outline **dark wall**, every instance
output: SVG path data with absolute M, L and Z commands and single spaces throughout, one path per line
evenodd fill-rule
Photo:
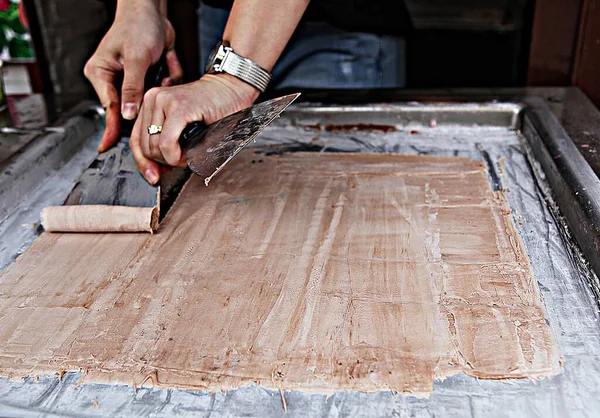
M 600 0 L 537 0 L 533 23 L 531 49 L 529 60 L 528 85 L 537 86 L 558 86 L 571 85 L 578 86 L 600 109 Z
M 55 97 L 54 103 L 58 111 L 69 108 L 86 98 L 91 97 L 92 89 L 83 76 L 83 66 L 101 38 L 101 34 L 106 30 L 107 20 L 107 11 L 106 6 L 102 0 L 33 0 L 26 3 L 28 18 L 38 21 L 39 25 L 32 26 L 32 36 L 41 38 L 44 50 L 40 51 L 39 42 L 36 42 L 36 54 L 44 56 L 46 62 L 41 70 L 48 73 L 52 86 L 44 86 L 45 90 L 52 89 Z
M 510 32 L 444 30 L 428 30 L 426 31 L 417 31 L 408 43 L 407 74 L 407 87 L 414 88 L 489 87 L 504 87 L 521 86 L 525 84 L 525 73 L 527 61 L 526 41 L 529 33 L 521 30 Z
M 600 108 L 600 0 L 584 0 L 581 16 L 579 33 L 576 56 L 573 68 L 573 83 L 578 86 L 589 96 L 596 106 Z
M 41 70 L 46 73 L 48 79 L 44 90 L 52 90 L 54 97 L 53 101 L 57 111 L 66 110 L 85 99 L 96 99 L 93 90 L 83 74 L 83 68 L 87 60 L 95 50 L 103 35 L 109 28 L 114 16 L 115 0 L 26 0 L 27 13 L 31 20 L 40 24 L 32 25 L 32 34 L 36 48 L 36 53 L 46 62 Z M 197 32 L 197 0 L 169 0 L 169 15 L 178 35 L 176 47 L 186 73 L 191 78 L 196 77 L 198 73 Z M 35 38 L 39 38 L 39 42 L 35 42 Z
M 408 43 L 407 73 L 408 87 L 414 88 L 515 86 L 524 85 L 534 4 L 534 0 L 405 0 L 412 17 L 415 30 Z
M 408 41 L 408 88 L 513 86 L 525 85 L 534 5 L 538 5 L 538 16 L 544 9 L 539 7 L 540 3 L 561 0 L 406 0 L 416 29 Z M 48 63 L 47 68 L 58 109 L 66 109 L 84 99 L 95 97 L 81 70 L 112 21 L 116 0 L 25 0 L 28 5 L 28 13 L 35 12 L 40 23 L 38 31 Z M 199 75 L 198 61 L 197 9 L 199 0 L 169 0 L 169 14 L 178 34 L 176 47 L 189 81 Z M 549 47 L 541 48 L 534 42 L 534 51 L 548 51 Z M 569 33 L 556 35 L 560 39 L 576 36 Z M 578 0 L 595 5 L 598 0 Z M 543 71 L 544 61 L 538 61 L 538 67 Z

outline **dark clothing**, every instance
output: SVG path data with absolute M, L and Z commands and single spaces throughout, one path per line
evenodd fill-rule
M 270 88 L 277 89 L 302 88 L 326 89 L 343 88 L 404 88 L 405 80 L 406 42 L 401 36 L 381 35 L 365 32 L 346 31 L 324 22 L 309 22 L 301 21 L 273 69 Z M 201 69 L 205 66 L 211 51 L 216 43 L 222 39 L 224 29 L 229 16 L 229 10 L 203 4 L 200 10 L 200 23 L 199 28 L 201 52 Z
M 403 0 L 311 0 L 303 20 L 309 22 L 324 22 L 344 30 L 356 32 L 364 32 L 382 35 L 389 35 L 402 36 L 412 29 L 412 25 L 409 13 Z M 204 3 L 210 6 L 230 10 L 234 0 L 203 0 Z

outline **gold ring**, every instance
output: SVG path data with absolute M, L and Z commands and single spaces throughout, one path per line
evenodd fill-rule
M 151 135 L 158 134 L 162 132 L 163 126 L 161 125 L 156 125 L 152 124 L 147 127 L 148 134 Z

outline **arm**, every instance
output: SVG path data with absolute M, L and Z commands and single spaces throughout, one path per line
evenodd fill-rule
M 106 112 L 106 127 L 99 148 L 100 152 L 106 150 L 118 139 L 119 131 L 120 113 L 126 120 L 135 118 L 141 106 L 144 78 L 147 68 L 158 60 L 164 48 L 171 48 L 174 44 L 175 36 L 172 26 L 166 18 L 166 0 L 118 0 L 115 21 L 86 65 L 83 71 L 92 84 Z M 167 54 L 167 60 L 170 76 L 166 83 L 170 83 L 182 76 L 182 71 L 174 51 L 171 49 Z M 114 84 L 116 73 L 124 71 L 121 99 Z
M 266 69 L 270 71 L 283 51 L 297 26 L 308 5 L 309 0 L 235 0 L 224 34 L 224 39 L 229 41 L 237 53 L 252 60 Z
M 133 130 L 130 145 L 140 171 L 152 184 L 159 180 L 161 168 L 159 163 L 175 166 L 185 166 L 185 157 L 178 143 L 179 135 L 186 125 L 194 121 L 203 121 L 208 124 L 251 105 L 259 95 L 258 91 L 244 82 L 227 74 L 207 74 L 197 81 L 186 85 L 173 87 L 152 89 L 145 95 L 141 111 Z M 235 52 L 250 59 L 267 70 L 271 70 L 288 42 L 308 5 L 309 0 L 235 0 L 223 37 L 230 42 Z M 151 124 L 163 125 L 162 134 L 149 135 L 146 128 Z

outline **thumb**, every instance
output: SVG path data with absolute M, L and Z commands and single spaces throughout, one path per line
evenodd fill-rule
M 144 94 L 144 81 L 146 73 L 151 64 L 151 59 L 148 54 L 144 57 L 124 58 L 124 74 L 121 97 L 121 104 L 122 102 L 121 112 L 124 119 L 131 120 L 136 117 Z

